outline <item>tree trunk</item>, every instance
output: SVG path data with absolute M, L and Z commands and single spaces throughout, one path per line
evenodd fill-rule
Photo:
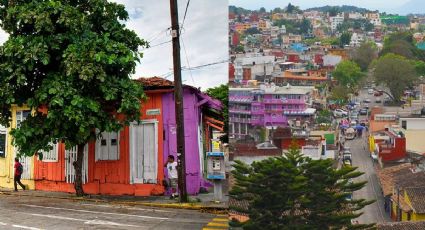
M 82 166 L 84 155 L 84 149 L 85 145 L 84 144 L 80 144 L 77 148 L 77 160 L 73 162 L 73 164 L 75 171 L 75 177 L 74 186 L 76 193 L 77 196 L 80 197 L 85 195 L 83 190 L 82 183 Z

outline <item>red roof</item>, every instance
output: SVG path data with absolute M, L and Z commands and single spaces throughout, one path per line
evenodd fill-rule
M 143 77 L 136 80 L 137 81 L 141 83 L 145 86 L 156 86 L 161 87 L 161 86 L 165 87 L 174 86 L 173 82 L 160 77 L 156 77 L 144 78 Z

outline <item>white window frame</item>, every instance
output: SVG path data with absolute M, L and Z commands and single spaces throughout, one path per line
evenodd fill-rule
M 5 135 L 4 150 L 4 157 L 0 157 L 1 158 L 6 158 L 7 156 L 8 148 L 7 150 L 8 140 L 7 129 L 5 127 L 1 126 L 0 127 L 0 135 Z
M 49 144 L 53 146 L 53 149 L 47 152 L 46 151 L 42 151 L 43 156 L 42 161 L 45 162 L 58 162 L 58 143 L 55 144 L 51 143 Z
M 24 118 L 23 115 L 24 112 L 27 111 L 29 112 L 28 116 L 32 115 L 31 114 L 31 110 L 27 109 L 29 110 L 22 110 L 16 111 L 16 128 L 19 128 L 20 127 L 20 123 L 24 121 L 24 119 L 25 121 L 27 117 Z
M 131 165 L 130 174 L 130 184 L 157 184 L 158 182 L 158 172 L 159 168 L 158 161 L 158 154 L 159 150 L 158 145 L 158 131 L 159 133 L 158 126 L 158 120 L 154 119 L 150 119 L 148 120 L 141 120 L 140 123 L 134 122 L 130 124 L 130 143 L 130 167 Z M 133 146 L 134 138 L 132 135 L 132 130 L 131 130 L 133 125 L 138 125 L 140 124 L 154 124 L 154 151 L 155 165 L 154 176 L 156 177 L 154 182 L 149 182 L 144 178 L 136 178 L 136 172 L 135 172 L 137 165 L 136 151 L 134 145 Z M 144 166 L 143 164 L 142 169 L 142 171 Z
M 104 132 L 101 134 L 101 138 L 96 139 L 95 152 L 95 161 L 116 161 L 120 159 L 120 131 L 116 132 Z M 112 146 L 112 140 L 111 135 L 116 135 L 116 145 Z M 112 154 L 114 146 L 116 146 L 116 154 Z M 102 144 L 102 140 L 106 140 L 106 146 L 103 145 Z M 103 151 L 103 147 L 104 148 L 106 147 L 106 152 Z

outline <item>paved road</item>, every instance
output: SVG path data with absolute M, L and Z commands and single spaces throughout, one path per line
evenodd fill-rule
M 349 141 L 346 141 L 346 145 L 350 147 L 352 154 L 353 166 L 358 167 L 358 171 L 366 173 L 357 179 L 368 182 L 364 188 L 354 193 L 353 197 L 357 199 L 362 198 L 368 200 L 376 200 L 376 202 L 365 207 L 362 211 L 363 215 L 358 218 L 359 223 L 377 223 L 390 222 L 391 220 L 388 214 L 384 210 L 384 200 L 382 193 L 370 154 L 368 150 L 367 135 L 363 135 L 363 137 Z M 367 93 L 367 90 L 363 89 L 358 97 L 358 99 L 362 101 L 368 97 L 371 101 L 368 106 L 371 108 L 375 106 L 382 106 L 382 103 L 375 103 L 376 97 Z M 366 119 L 366 116 L 360 116 L 360 119 Z
M 381 190 L 376 173 L 375 172 L 373 163 L 369 154 L 366 147 L 366 138 L 365 138 L 348 141 L 346 143 L 351 149 L 353 161 L 353 166 L 358 167 L 358 171 L 366 173 L 357 179 L 368 182 L 365 187 L 360 190 L 355 192 L 353 196 L 356 199 L 362 198 L 368 200 L 376 200 L 376 202 L 372 204 L 365 207 L 362 211 L 364 214 L 357 219 L 361 223 L 380 223 L 387 222 L 391 221 L 388 215 L 384 210 L 384 201 Z
M 73 201 L 58 199 L 22 196 L 0 195 L 0 229 L 28 229 L 32 230 L 47 229 L 59 229 L 63 230 L 72 229 L 136 229 L 140 230 L 149 229 L 159 230 L 164 229 L 201 229 L 218 216 L 212 214 L 202 213 L 197 211 L 176 209 L 163 209 L 140 206 L 128 206 L 100 203 Z

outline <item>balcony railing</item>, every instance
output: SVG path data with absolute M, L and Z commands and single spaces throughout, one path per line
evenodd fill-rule
M 229 109 L 229 113 L 245 114 L 251 114 L 251 111 L 249 110 L 235 109 Z
M 229 96 L 229 101 L 232 102 L 247 103 L 251 103 L 253 99 L 253 97 L 251 96 Z
M 262 101 L 266 104 L 304 104 L 306 103 L 304 99 L 265 99 Z
M 275 108 L 271 109 L 265 109 L 265 112 L 268 113 L 279 113 L 283 112 L 284 109 L 282 108 Z
M 252 109 L 251 114 L 264 114 L 265 112 L 265 110 L 253 110 Z
M 238 118 L 230 117 L 229 120 L 231 122 L 247 123 L 250 123 L 251 121 L 251 119 L 249 118 Z

